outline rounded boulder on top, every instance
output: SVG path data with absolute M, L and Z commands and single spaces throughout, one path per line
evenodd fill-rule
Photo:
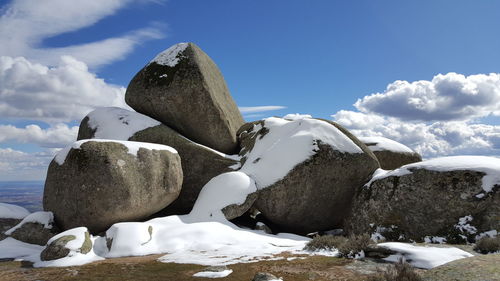
M 230 94 L 223 77 L 217 66 L 206 53 L 193 43 L 179 43 L 160 53 L 140 71 L 134 77 L 128 86 L 125 97 L 126 103 L 138 112 L 142 113 L 165 124 L 191 140 L 228 154 L 234 153 L 237 149 L 237 143 L 236 132 L 244 122 L 240 112 Z

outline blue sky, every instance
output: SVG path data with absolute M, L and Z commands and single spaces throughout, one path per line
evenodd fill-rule
M 494 0 L 472 1 L 449 0 L 427 1 L 285 1 L 105 0 L 80 3 L 63 0 L 1 0 L 0 21 L 0 88 L 0 180 L 43 179 L 46 166 L 56 151 L 74 140 L 80 119 L 97 106 L 123 106 L 122 93 L 133 75 L 159 52 L 178 42 L 194 42 L 210 55 L 220 68 L 238 105 L 242 107 L 281 106 L 282 110 L 243 113 L 247 120 L 291 113 L 305 113 L 339 122 L 360 136 L 381 135 L 400 141 L 421 153 L 425 158 L 462 154 L 500 155 L 500 80 L 498 63 L 500 59 L 500 2 Z

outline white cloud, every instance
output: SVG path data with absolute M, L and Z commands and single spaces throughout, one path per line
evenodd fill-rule
M 128 108 L 124 101 L 125 88 L 119 86 L 107 84 L 104 80 L 97 78 L 95 74 L 89 72 L 86 64 L 65 55 L 61 60 L 58 66 L 50 68 L 39 64 L 32 63 L 24 58 L 0 57 L 0 118 L 13 118 L 33 120 L 37 120 L 52 123 L 68 122 L 81 119 L 90 111 L 99 106 L 114 106 Z
M 56 0 L 13 0 L 1 10 L 0 23 L 0 54 L 13 57 L 23 56 L 48 65 L 56 64 L 61 55 L 69 55 L 87 63 L 91 67 L 107 64 L 122 58 L 127 54 L 138 44 L 147 40 L 162 38 L 164 35 L 161 27 L 154 24 L 149 27 L 133 31 L 122 36 L 114 37 L 91 43 L 57 48 L 45 48 L 41 47 L 44 39 L 60 34 L 77 30 L 94 24 L 105 17 L 115 14 L 118 10 L 133 2 L 156 2 L 154 1 L 126 0 L 96 0 L 78 1 Z
M 239 107 L 239 109 L 242 114 L 253 113 L 263 112 L 279 110 L 287 108 L 284 106 L 255 106 L 253 107 Z
M 402 81 L 396 81 L 388 85 L 386 90 L 382 93 L 376 93 L 360 99 L 355 103 L 355 107 L 363 113 L 374 113 L 406 120 L 438 121 L 467 120 L 487 116 L 491 114 L 500 115 L 500 74 L 494 73 L 465 76 L 457 73 L 449 73 L 444 75 L 438 74 L 430 81 L 423 80 L 414 82 Z
M 61 148 L 66 146 L 75 141 L 78 133 L 78 126 L 69 127 L 65 124 L 58 124 L 47 129 L 43 129 L 37 125 L 29 125 L 24 128 L 18 128 L 11 125 L 0 125 L 0 142 L 15 141 L 21 143 L 34 143 L 41 147 L 52 148 Z
M 450 155 L 500 155 L 500 126 L 481 124 L 474 124 L 468 121 L 433 122 L 429 123 L 417 122 L 407 122 L 396 118 L 384 117 L 377 115 L 342 110 L 333 115 L 334 120 L 347 128 L 356 136 L 383 136 L 395 140 L 404 144 L 422 154 L 424 158 L 429 158 Z
M 0 179 L 5 181 L 16 180 L 41 180 L 45 178 L 46 172 L 49 164 L 57 150 L 47 150 L 42 152 L 32 153 L 28 153 L 8 148 L 4 149 L 0 148 Z

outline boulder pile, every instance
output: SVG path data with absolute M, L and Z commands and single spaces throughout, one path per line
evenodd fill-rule
M 54 214 L 55 223 L 62 230 L 77 229 L 48 239 L 44 259 L 49 260 L 67 255 L 73 251 L 84 252 L 88 246 L 87 235 L 106 232 L 115 223 L 130 221 L 140 222 L 153 217 L 194 213 L 207 219 L 237 219 L 252 214 L 264 219 L 273 232 L 289 232 L 305 234 L 343 228 L 346 234 L 370 233 L 374 238 L 391 240 L 438 241 L 473 240 L 500 230 L 499 213 L 500 159 L 485 157 L 444 158 L 422 162 L 419 154 L 407 147 L 394 141 L 379 137 L 358 138 L 335 122 L 296 114 L 245 123 L 216 64 L 194 43 L 179 43 L 159 54 L 134 76 L 127 89 L 125 100 L 134 111 L 118 108 L 99 108 L 88 114 L 81 123 L 77 141 L 59 153 L 49 165 L 44 195 L 44 210 Z M 143 236 L 150 237 L 153 230 L 144 227 Z M 254 223 L 256 227 L 269 229 L 261 223 Z

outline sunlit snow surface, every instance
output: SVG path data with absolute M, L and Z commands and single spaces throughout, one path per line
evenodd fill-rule
M 73 149 L 80 149 L 81 145 L 87 142 L 112 142 L 121 144 L 127 147 L 129 155 L 137 156 L 138 149 L 142 148 L 150 150 L 166 150 L 173 153 L 177 154 L 177 151 L 173 148 L 168 146 L 157 144 L 141 142 L 126 141 L 122 141 L 105 139 L 86 139 L 77 141 L 70 145 L 66 147 L 57 153 L 54 159 L 59 165 L 63 165 L 70 150 Z
M 145 129 L 156 126 L 161 124 L 161 123 L 145 115 L 132 111 L 115 107 L 101 107 L 93 111 L 87 115 L 89 119 L 87 124 L 91 129 L 95 130 L 94 134 L 94 138 L 103 139 L 113 139 L 126 141 L 136 133 Z
M 20 206 L 4 203 L 0 203 L 0 218 L 9 219 L 22 219 L 30 214 L 30 212 L 26 209 Z
M 473 256 L 473 255 L 457 248 L 451 247 L 447 248 L 439 247 L 415 246 L 407 243 L 392 242 L 380 243 L 377 245 L 398 252 L 398 254 L 389 256 L 384 260 L 394 262 L 398 262 L 401 258 L 415 267 L 429 269 L 436 267 L 455 260 Z
M 36 223 L 40 224 L 44 226 L 44 228 L 51 229 L 54 221 L 54 217 L 52 212 L 48 212 L 40 211 L 28 215 L 18 224 L 12 228 L 6 231 L 5 230 L 5 234 L 10 235 L 15 231 L 23 226 L 24 224 L 29 223 Z
M 367 145 L 371 151 L 388 151 L 406 153 L 414 153 L 414 151 L 408 147 L 402 144 L 387 138 L 381 137 L 358 137 L 359 140 L 366 144 L 373 144 L 371 145 Z
M 255 144 L 251 151 L 246 155 L 247 159 L 241 170 L 254 179 L 259 188 L 264 188 L 269 186 L 283 178 L 297 165 L 307 160 L 319 150 L 318 141 L 326 145 L 330 146 L 335 150 L 345 153 L 363 153 L 360 147 L 334 126 L 325 121 L 309 118 L 306 116 L 291 116 L 294 120 L 271 117 L 263 120 L 265 129 L 266 128 L 270 131 L 262 137 L 257 137 Z M 253 132 L 263 129 L 261 123 L 254 126 Z
M 179 43 L 170 47 L 159 54 L 149 63 L 158 63 L 156 64 L 172 67 L 176 66 L 179 63 L 180 59 L 179 53 L 180 54 L 182 55 L 182 52 L 188 47 L 188 43 Z

